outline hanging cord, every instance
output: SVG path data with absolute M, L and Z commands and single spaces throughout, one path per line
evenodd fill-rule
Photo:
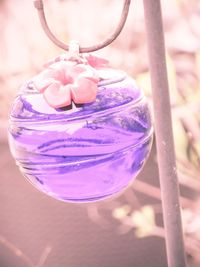
M 86 47 L 81 47 L 80 45 L 80 49 L 79 52 L 82 53 L 87 53 L 96 51 L 105 47 L 112 43 L 119 35 L 121 32 L 124 26 L 127 19 L 130 4 L 131 0 L 124 0 L 124 3 L 122 11 L 120 20 L 114 32 L 110 34 L 110 36 L 103 41 L 95 45 L 90 46 Z M 63 41 L 58 40 L 56 36 L 53 34 L 48 25 L 47 22 L 45 15 L 43 1 L 41 0 L 35 0 L 34 3 L 35 8 L 39 11 L 38 12 L 39 17 L 42 27 L 46 34 L 53 43 L 59 47 L 67 51 L 69 50 L 69 45 L 62 42 Z

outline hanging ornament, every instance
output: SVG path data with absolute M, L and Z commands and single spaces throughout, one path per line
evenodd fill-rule
M 107 60 L 90 53 L 80 53 L 81 49 L 77 42 L 72 41 L 67 48 L 69 52 L 54 59 L 46 64 L 43 71 L 24 84 L 15 100 L 10 113 L 9 140 L 11 151 L 22 173 L 39 190 L 57 199 L 65 201 L 81 202 L 96 201 L 119 193 L 132 182 L 141 169 L 149 153 L 152 141 L 152 126 L 150 114 L 145 97 L 132 78 L 122 71 L 110 68 Z M 35 5 L 44 16 L 42 1 L 35 1 Z

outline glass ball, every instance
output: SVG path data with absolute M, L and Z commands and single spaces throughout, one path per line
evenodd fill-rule
M 33 84 L 34 78 L 23 85 L 12 106 L 9 123 L 9 143 L 12 154 L 23 175 L 39 190 L 59 200 L 75 202 L 87 202 L 100 200 L 117 194 L 127 187 L 135 178 L 141 169 L 150 151 L 153 133 L 150 112 L 145 97 L 132 78 L 128 76 L 123 72 L 109 69 L 101 73 L 102 78 L 98 85 L 98 90 L 96 101 L 88 104 L 75 105 L 74 103 L 69 107 L 55 109 L 49 106 L 44 99 L 42 94 L 35 89 Z

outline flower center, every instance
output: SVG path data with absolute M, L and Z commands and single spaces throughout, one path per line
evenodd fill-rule
M 64 75 L 63 79 L 61 79 L 61 82 L 63 85 L 72 84 L 74 83 L 74 79 L 69 75 Z

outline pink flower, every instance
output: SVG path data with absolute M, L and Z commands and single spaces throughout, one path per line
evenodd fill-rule
M 67 61 L 60 57 L 58 57 L 54 60 L 47 64 L 48 68 L 41 72 L 34 80 L 34 84 L 37 90 L 41 92 L 49 105 L 54 108 L 64 107 L 70 105 L 72 100 L 78 104 L 89 103 L 95 101 L 98 87 L 97 86 L 99 79 L 95 68 L 100 68 L 107 64 L 107 60 L 89 54 L 79 58 L 79 62 L 73 59 Z

